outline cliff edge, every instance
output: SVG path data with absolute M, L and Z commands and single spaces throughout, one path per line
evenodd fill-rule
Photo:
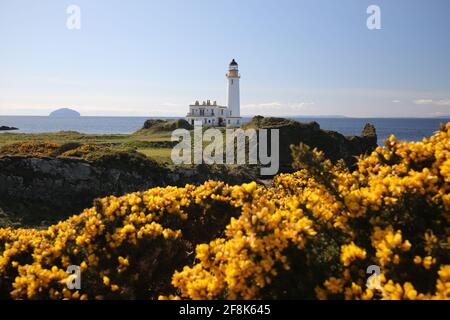
M 251 128 L 258 129 L 278 129 L 280 136 L 280 168 L 284 171 L 292 171 L 292 159 L 290 146 L 304 143 L 312 148 L 316 148 L 324 152 L 326 157 L 334 162 L 343 159 L 348 166 L 352 167 L 356 162 L 356 156 L 371 153 L 377 146 L 377 138 L 375 126 L 368 124 L 363 128 L 361 136 L 345 136 L 335 131 L 323 130 L 317 122 L 303 123 L 290 119 L 269 117 L 255 116 L 250 122 L 243 125 L 243 129 L 247 129 Z

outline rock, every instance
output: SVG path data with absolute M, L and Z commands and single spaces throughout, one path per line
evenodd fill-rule
M 248 123 L 242 128 L 268 129 L 279 129 L 280 137 L 280 167 L 281 171 L 292 171 L 292 159 L 290 145 L 297 145 L 300 143 L 304 143 L 312 148 L 316 148 L 324 152 L 326 157 L 334 162 L 343 159 L 348 166 L 352 167 L 356 162 L 356 156 L 372 152 L 377 146 L 377 142 L 376 131 L 373 125 L 368 124 L 364 129 L 363 136 L 353 136 L 347 137 L 337 132 L 322 130 L 317 122 L 305 123 L 301 123 L 290 119 L 256 116 Z
M 362 136 L 365 137 L 375 137 L 377 136 L 375 126 L 369 123 L 367 123 L 364 128 L 362 132 Z
M 30 215 L 28 220 L 35 222 L 35 220 L 63 217 L 78 213 L 84 208 L 91 206 L 95 198 L 110 195 L 120 195 L 139 190 L 143 190 L 167 183 L 166 174 L 167 170 L 149 159 L 142 166 L 136 165 L 131 159 L 124 156 L 118 156 L 116 163 L 111 159 L 95 161 L 87 161 L 82 159 L 22 156 L 2 156 L 0 160 L 0 207 Z M 128 164 L 127 169 L 122 168 Z
M 0 127 L 0 131 L 6 131 L 19 130 L 19 129 L 15 127 L 1 126 Z
M 372 144 L 376 145 L 377 143 L 377 137 L 376 130 L 375 126 L 369 123 L 367 123 L 363 129 L 361 136 L 365 138 Z
M 151 119 L 145 121 L 143 128 L 136 133 L 155 132 L 168 131 L 172 131 L 177 129 L 181 129 L 192 130 L 193 128 L 187 121 L 183 119 L 173 120 Z
M 233 185 L 251 182 L 252 181 L 258 181 L 259 175 L 259 170 L 256 166 L 236 165 L 216 165 L 198 164 L 200 165 L 182 166 L 177 166 L 172 170 L 171 175 L 174 185 L 183 186 L 188 183 L 191 184 L 200 184 L 206 181 L 211 180 L 222 181 L 228 184 Z
M 72 109 L 66 108 L 62 108 L 54 111 L 49 114 L 49 117 L 68 118 L 79 117 L 82 115 L 80 113 Z

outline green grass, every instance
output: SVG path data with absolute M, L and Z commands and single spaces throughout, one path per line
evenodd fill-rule
M 134 148 L 151 158 L 161 163 L 166 162 L 171 163 L 170 155 L 172 149 L 168 147 L 153 147 L 151 142 L 162 143 L 171 141 L 171 132 L 144 134 L 82 134 L 75 132 L 38 133 L 37 134 L 15 133 L 0 133 L 0 147 L 10 144 L 21 142 L 53 142 L 58 144 L 62 144 L 74 142 L 79 143 L 86 143 L 105 144 L 114 148 Z
M 170 141 L 170 133 L 159 133 L 142 135 L 140 134 L 82 134 L 74 132 L 58 132 L 54 133 L 39 133 L 35 134 L 17 133 L 0 133 L 0 145 L 17 142 L 26 141 L 50 141 L 63 143 L 70 142 L 82 142 L 105 143 L 113 143 L 118 144 L 133 141 Z
M 160 163 L 172 164 L 171 156 L 171 152 L 173 144 L 171 141 L 171 132 L 154 132 L 142 131 L 132 134 L 85 134 L 69 131 L 63 131 L 54 133 L 39 133 L 33 134 L 5 132 L 7 133 L 0 133 L 0 147 L 10 144 L 22 142 L 51 142 L 62 145 L 69 143 L 86 143 L 103 145 L 113 149 L 134 149 L 152 159 Z M 226 150 L 225 141 L 225 128 L 219 128 L 223 136 L 223 150 Z M 209 145 L 209 142 L 203 141 L 203 147 Z
M 165 163 L 172 164 L 171 155 L 172 148 L 144 148 L 142 149 L 137 149 L 137 151 L 143 154 L 159 163 Z
M 133 141 L 170 141 L 171 138 L 170 133 L 157 133 L 149 135 L 131 134 L 82 134 L 74 132 L 58 132 L 54 133 L 38 133 L 34 134 L 22 133 L 0 133 L 0 145 L 17 142 L 28 141 L 51 141 L 60 143 L 75 142 L 109 143 L 118 144 Z

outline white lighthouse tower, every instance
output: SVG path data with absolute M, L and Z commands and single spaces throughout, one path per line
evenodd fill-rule
M 226 76 L 228 80 L 227 101 L 228 112 L 226 120 L 227 121 L 226 125 L 233 127 L 239 127 L 241 123 L 240 110 L 240 96 L 239 81 L 240 77 L 238 69 L 238 63 L 233 59 L 229 66 L 229 71 Z

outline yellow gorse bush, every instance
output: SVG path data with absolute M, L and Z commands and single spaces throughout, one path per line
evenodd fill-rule
M 202 225 L 202 220 L 214 219 L 218 221 L 234 210 L 236 216 L 244 198 L 234 199 L 232 194 L 239 194 L 237 190 L 242 187 L 231 187 L 219 182 L 209 182 L 200 187 L 188 186 L 181 188 L 170 187 L 164 188 L 157 188 L 120 197 L 109 197 L 97 200 L 94 207 L 87 210 L 45 230 L 25 229 L 0 229 L 0 297 L 25 298 L 31 299 L 38 298 L 94 298 L 98 299 L 123 297 L 134 298 L 151 297 L 159 287 L 150 282 L 158 273 L 165 277 L 170 284 L 171 267 L 157 264 L 162 260 L 169 264 L 171 258 L 176 259 L 180 252 L 184 254 L 189 248 L 190 242 L 181 239 L 183 228 L 187 236 L 193 232 L 188 227 Z M 79 291 L 69 291 L 66 285 L 69 275 L 65 270 L 72 265 L 81 266 L 83 288 Z M 207 230 L 208 238 L 214 237 L 214 230 Z
M 225 238 L 197 247 L 197 264 L 174 274 L 172 284 L 179 289 L 181 297 L 197 299 L 227 298 L 234 299 L 275 298 L 280 297 L 289 298 L 404 299 L 449 298 L 449 215 L 450 203 L 449 193 L 450 123 L 431 139 L 413 143 L 396 141 L 392 135 L 384 147 L 359 160 L 357 170 L 351 172 L 340 163 L 334 166 L 319 152 L 312 152 L 302 146 L 293 149 L 299 171 L 294 174 L 285 174 L 277 177 L 272 188 L 262 191 L 258 189 L 253 194 L 254 201 L 244 204 L 241 216 L 231 221 L 226 230 Z M 368 289 L 366 269 L 372 264 L 381 267 L 380 284 L 377 290 Z
M 278 298 L 333 299 L 450 299 L 449 227 L 450 207 L 450 122 L 431 138 L 418 142 L 401 142 L 391 137 L 371 154 L 359 159 L 355 170 L 350 170 L 341 163 L 333 164 L 319 152 L 302 146 L 292 147 L 297 173 L 278 175 L 269 188 L 252 183 L 236 186 L 211 181 L 199 186 L 157 188 L 120 197 L 112 197 L 96 200 L 94 207 L 45 230 L 23 229 L 0 229 L 0 298 L 102 299 L 147 298 L 174 299 L 274 299 Z M 82 290 L 68 290 L 65 285 L 68 275 L 64 270 L 70 265 L 80 265 L 82 272 Z M 377 280 L 365 271 L 374 265 L 379 266 L 381 273 Z

